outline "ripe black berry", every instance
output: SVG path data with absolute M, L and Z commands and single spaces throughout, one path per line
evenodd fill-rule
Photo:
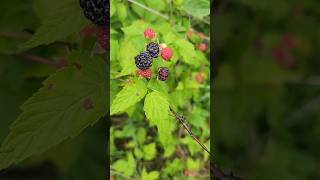
M 107 25 L 109 24 L 109 18 L 108 20 L 109 12 L 109 0 L 80 0 L 80 5 L 83 10 L 85 16 L 93 23 L 100 26 Z
M 169 69 L 165 67 L 160 67 L 158 71 L 158 77 L 157 75 L 158 80 L 165 81 L 166 81 L 169 75 Z
M 137 67 L 138 68 L 142 70 L 145 70 L 152 66 L 152 61 L 153 61 L 151 56 L 150 55 L 147 51 L 141 51 L 143 52 L 139 52 L 141 53 L 135 57 L 135 63 Z
M 157 58 L 159 54 L 160 49 L 158 44 L 153 42 L 151 42 L 147 45 L 146 49 L 153 58 Z

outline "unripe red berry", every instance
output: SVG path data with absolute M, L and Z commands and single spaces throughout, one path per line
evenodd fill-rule
M 149 39 L 153 39 L 155 36 L 155 32 L 152 30 L 154 29 L 148 28 L 144 31 L 144 34 L 145 38 Z
M 171 59 L 172 55 L 172 50 L 168 47 L 164 47 L 166 48 L 162 48 L 161 52 L 161 56 L 164 60 L 169 61 Z
M 207 48 L 207 45 L 205 43 L 201 43 L 199 47 L 198 47 L 200 51 L 205 52 Z
M 202 32 L 198 32 L 198 36 L 201 40 L 202 39 L 204 38 L 204 34 Z
M 193 32 L 190 28 L 190 30 L 188 30 L 187 35 L 188 38 L 191 38 L 193 34 Z
M 150 79 L 152 75 L 152 73 L 151 69 L 141 70 L 140 68 L 137 72 L 137 74 L 141 77 Z
M 195 76 L 195 80 L 200 84 L 202 84 L 204 81 L 204 79 L 201 73 L 197 73 Z

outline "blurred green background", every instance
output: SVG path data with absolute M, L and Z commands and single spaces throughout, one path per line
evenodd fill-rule
M 216 162 L 219 166 L 232 171 L 247 180 L 303 180 L 320 179 L 320 74 L 320 10 L 320 1 L 316 0 L 301 1 L 297 0 L 271 0 L 267 1 L 253 0 L 215 0 L 212 5 L 213 31 L 212 35 L 213 43 L 216 49 L 216 58 L 214 62 L 215 73 L 213 99 L 213 128 L 211 132 L 213 139 L 213 146 Z

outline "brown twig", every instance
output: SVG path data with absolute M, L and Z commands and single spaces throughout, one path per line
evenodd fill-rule
M 209 155 L 209 157 L 211 157 L 211 153 L 210 152 L 203 143 L 201 143 L 199 139 L 195 136 L 187 125 L 185 116 L 181 115 L 177 113 L 172 109 L 170 107 L 170 110 L 173 114 L 176 120 L 177 120 L 181 123 L 184 128 L 189 134 Z M 228 174 L 225 173 L 221 170 L 212 162 L 210 162 L 210 170 L 213 176 L 218 179 L 221 180 L 242 180 L 241 178 L 236 176 L 232 173 Z

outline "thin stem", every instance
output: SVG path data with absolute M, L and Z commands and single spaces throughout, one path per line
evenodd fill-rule
M 0 37 L 7 37 L 20 39 L 24 39 L 29 37 L 28 34 L 17 32 L 0 32 Z
M 182 116 L 178 114 L 173 110 L 171 108 L 171 111 L 174 115 L 177 120 L 179 120 L 179 121 L 183 126 L 185 129 L 194 140 L 210 155 L 208 156 L 211 156 L 210 152 L 206 147 L 205 145 L 200 142 L 200 140 L 198 140 L 198 139 L 192 132 L 189 128 L 184 121 L 184 118 L 181 118 Z
M 214 163 L 210 162 L 210 170 L 213 176 L 218 179 L 221 180 L 241 180 L 241 178 L 236 176 L 232 173 L 228 174 L 225 173 L 217 167 Z M 205 147 L 203 143 L 200 142 L 192 132 L 188 126 L 186 125 L 185 121 L 185 117 L 181 115 L 180 115 L 174 111 L 174 110 L 170 108 L 170 110 L 173 114 L 176 119 L 177 120 L 182 124 L 184 128 L 195 141 L 208 153 L 210 157 L 212 156 L 209 150 Z
M 139 6 L 144 9 L 150 12 L 163 18 L 167 20 L 169 20 L 169 17 L 168 16 L 161 13 L 157 11 L 142 4 L 134 0 L 127 0 L 130 2 L 138 6 Z
M 53 61 L 43 57 L 38 56 L 25 53 L 20 53 L 22 54 L 17 54 L 17 55 L 30 60 L 33 61 L 38 62 L 40 63 L 49 65 L 57 67 L 58 65 L 54 62 Z

